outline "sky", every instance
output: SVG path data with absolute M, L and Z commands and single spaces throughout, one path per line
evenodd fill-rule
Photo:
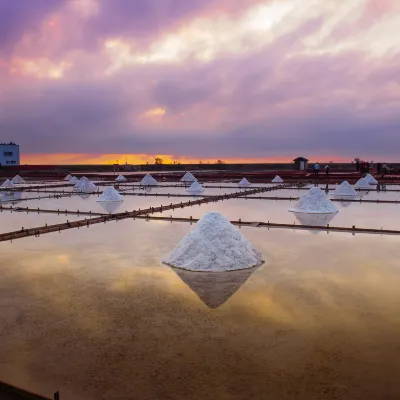
M 400 25 L 400 0 L 41 0 L 0 0 L 0 141 L 19 143 L 23 163 L 49 164 L 110 163 L 151 163 L 158 155 L 166 162 L 212 162 L 218 159 L 235 162 L 289 161 L 298 156 L 322 160 L 349 161 L 357 157 L 377 161 L 400 161 L 400 43 L 397 32 Z

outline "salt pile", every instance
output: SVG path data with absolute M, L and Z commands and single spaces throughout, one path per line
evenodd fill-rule
M 182 177 L 180 181 L 183 182 L 194 182 L 198 180 L 193 176 L 193 174 L 189 172 L 188 172 L 187 171 L 183 177 Z
M 237 184 L 241 187 L 247 187 L 251 186 L 251 183 L 245 178 L 244 178 Z
M 187 193 L 188 192 L 192 194 L 199 193 L 199 194 L 204 192 L 204 190 L 203 186 L 196 181 L 191 184 L 191 186 L 187 189 Z
M 86 176 L 82 176 L 80 179 L 80 182 L 86 182 L 90 180 L 86 177 Z
M 288 210 L 292 212 L 305 213 L 334 213 L 339 211 L 336 208 L 321 189 L 317 187 L 312 187 L 306 194 L 301 197 L 294 207 Z
M 334 190 L 333 195 L 333 196 L 338 197 L 352 197 L 357 196 L 357 193 L 350 184 L 346 181 L 344 181 Z
M 274 179 L 273 178 L 272 183 L 282 183 L 284 182 L 282 178 L 280 176 L 276 175 Z
M 123 201 L 124 199 L 122 195 L 112 186 L 110 186 L 106 188 L 102 194 L 97 200 L 99 202 L 116 202 Z
M 365 178 L 369 183 L 371 185 L 377 185 L 378 183 L 378 182 L 371 174 L 367 174 L 365 177 Z
M 170 266 L 192 271 L 220 272 L 244 269 L 254 267 L 263 263 L 262 255 L 254 249 L 249 241 L 219 212 L 209 212 L 204 215 L 196 224 L 194 228 L 182 239 L 168 257 L 163 262 Z
M 74 187 L 74 190 L 84 193 L 94 193 L 97 189 L 97 187 L 90 181 L 86 178 L 86 180 L 82 180 L 82 178 L 79 182 L 78 181 Z
M 370 189 L 370 185 L 369 181 L 365 178 L 360 178 L 353 187 L 360 189 L 364 189 L 368 190 Z
M 154 186 L 158 185 L 158 182 L 149 174 L 148 174 L 141 180 L 140 184 L 144 186 Z
M 1 186 L 1 187 L 6 188 L 12 188 L 16 186 L 8 179 L 6 179 Z
M 119 175 L 115 180 L 117 182 L 126 182 L 127 180 L 123 175 Z
M 74 176 L 73 175 L 69 181 L 69 183 L 74 184 L 75 184 L 80 181 Z
M 64 179 L 64 181 L 69 181 L 73 178 L 72 177 L 69 173 Z
M 25 183 L 25 180 L 21 177 L 18 175 L 17 175 L 10 181 L 14 184 L 20 184 Z

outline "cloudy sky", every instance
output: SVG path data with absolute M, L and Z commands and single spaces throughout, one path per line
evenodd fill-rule
M 326 160 L 351 160 L 356 156 L 376 160 L 400 161 L 400 42 L 398 34 L 400 23 L 400 0 L 73 0 L 0 0 L 0 140 L 20 143 L 24 163 L 56 163 L 135 162 L 151 161 L 157 154 L 167 160 L 290 160 L 299 155 Z

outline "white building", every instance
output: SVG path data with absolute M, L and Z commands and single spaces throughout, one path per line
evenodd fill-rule
M 20 165 L 19 145 L 11 142 L 9 143 L 0 143 L 0 166 L 5 166 Z

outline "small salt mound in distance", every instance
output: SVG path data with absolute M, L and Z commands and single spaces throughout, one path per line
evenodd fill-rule
M 79 181 L 79 179 L 74 176 L 69 180 L 69 183 L 74 184 L 78 183 Z
M 340 197 L 352 197 L 357 196 L 357 193 L 350 184 L 346 181 L 344 181 L 337 187 L 333 193 L 333 196 Z
M 247 187 L 251 186 L 251 183 L 245 178 L 244 178 L 237 184 L 241 187 Z
M 101 196 L 96 200 L 99 202 L 119 202 L 124 200 L 123 196 L 112 186 L 108 186 L 104 191 Z
M 186 172 L 184 176 L 181 178 L 181 182 L 194 182 L 198 180 L 194 177 L 192 173 L 188 172 Z
M 194 194 L 197 193 L 203 193 L 204 191 L 204 190 L 203 186 L 196 181 L 191 184 L 191 185 L 187 190 L 187 192 Z
M 369 183 L 371 185 L 377 185 L 378 183 L 378 182 L 371 174 L 367 174 L 365 178 Z
M 117 182 L 124 182 L 128 180 L 123 176 L 123 175 L 119 175 L 115 180 Z
M 83 176 L 80 178 L 80 182 L 85 182 L 86 180 L 86 182 L 90 180 L 85 176 Z
M 92 182 L 88 180 L 84 181 L 80 180 L 74 187 L 74 190 L 84 193 L 94 193 L 97 189 L 96 185 L 92 183 Z
M 365 178 L 360 178 L 356 183 L 354 186 L 355 188 L 360 189 L 364 189 L 368 190 L 370 189 L 370 185 L 369 181 Z
M 282 183 L 284 182 L 282 178 L 280 176 L 276 175 L 274 179 L 273 178 L 272 183 Z
M 64 179 L 64 181 L 69 181 L 73 178 L 72 177 L 69 173 Z
M 292 212 L 303 213 L 332 213 L 339 212 L 333 204 L 321 189 L 317 187 L 312 187 L 306 194 L 302 196 L 293 208 L 288 210 Z
M 12 188 L 16 186 L 8 179 L 6 179 L 1 186 L 1 187 L 6 188 Z
M 25 183 L 25 180 L 21 177 L 18 175 L 17 175 L 10 181 L 15 184 L 20 184 Z
M 172 252 L 163 262 L 168 265 L 174 267 L 192 271 L 200 271 L 215 272 L 239 270 L 249 268 L 260 265 L 264 262 L 261 254 L 253 248 L 251 243 L 243 236 L 239 230 L 235 227 L 220 212 L 209 212 L 204 215 L 196 224 L 194 228 L 183 238 Z
M 140 184 L 144 186 L 154 186 L 158 185 L 158 182 L 149 174 L 148 174 L 141 180 Z

